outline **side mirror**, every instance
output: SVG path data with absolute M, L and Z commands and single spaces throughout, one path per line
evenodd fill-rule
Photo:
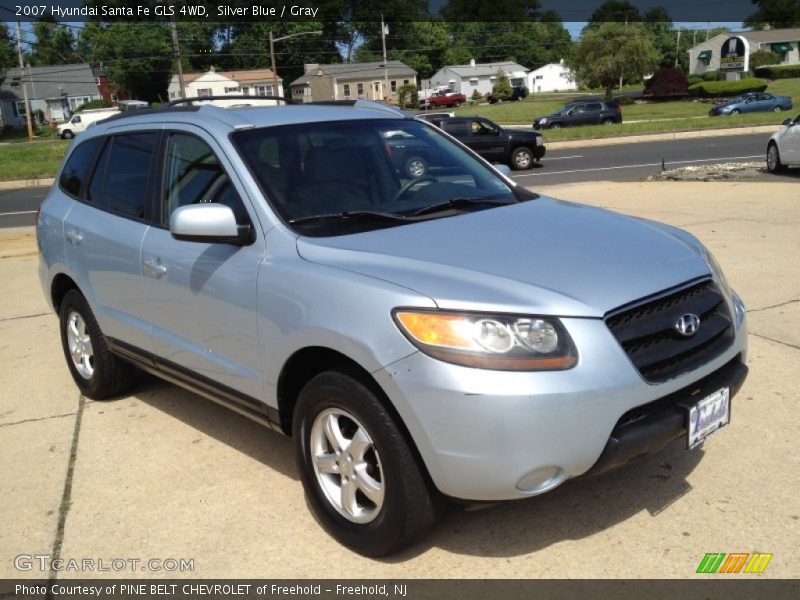
M 177 208 L 170 217 L 169 229 L 173 238 L 183 241 L 210 243 L 226 243 L 238 245 L 246 245 L 250 238 L 250 225 L 238 226 L 232 209 L 226 205 L 215 203 L 200 203 Z
M 509 166 L 504 164 L 492 164 L 493 168 L 502 175 L 506 177 L 511 177 L 511 170 Z
M 782 122 L 782 126 L 789 126 L 793 125 L 793 122 L 791 118 L 788 118 L 783 121 Z

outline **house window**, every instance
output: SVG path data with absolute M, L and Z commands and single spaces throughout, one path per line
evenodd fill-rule
M 350 97 L 351 92 L 350 85 L 348 84 L 343 84 L 343 94 L 345 99 L 349 99 Z
M 225 87 L 224 90 L 225 94 L 239 93 L 239 87 Z
M 79 107 L 91 101 L 98 97 L 86 96 L 81 97 L 69 97 L 69 103 L 70 109 L 73 111 Z
M 408 79 L 406 79 L 403 81 L 404 85 L 408 85 L 410 83 Z
M 393 81 L 390 81 L 391 92 L 394 93 L 396 93 L 397 89 L 397 81 L 395 80 L 391 80 Z
M 698 57 L 698 61 L 705 66 L 709 66 L 711 60 L 712 54 L 712 50 L 704 50 L 699 53 Z
M 197 97 L 209 97 L 213 96 L 212 89 L 208 88 L 202 88 L 197 90 Z
M 273 90 L 273 85 L 258 85 L 254 87 L 254 92 L 256 96 L 270 96 L 274 95 Z
M 364 93 L 364 84 L 362 83 L 358 83 L 357 85 L 357 89 L 358 97 L 362 97 Z
M 25 104 L 24 99 L 23 101 L 19 101 L 15 102 L 15 111 L 17 116 L 25 116 L 26 114 Z
M 246 96 L 250 95 L 250 87 L 248 86 L 241 86 L 240 91 L 241 94 Z

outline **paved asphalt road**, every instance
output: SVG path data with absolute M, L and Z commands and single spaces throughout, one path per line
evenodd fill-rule
M 724 162 L 740 162 L 757 160 L 763 158 L 768 137 L 763 134 L 729 136 L 615 145 L 585 148 L 578 148 L 548 151 L 542 162 L 529 171 L 513 173 L 516 180 L 529 187 L 577 182 L 607 180 L 620 181 L 641 179 L 660 170 L 663 158 L 667 168 Z M 46 187 L 0 192 L 0 228 L 28 225 L 32 223 L 33 214 L 47 192 Z

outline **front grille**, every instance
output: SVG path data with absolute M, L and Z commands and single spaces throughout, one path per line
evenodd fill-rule
M 606 320 L 607 325 L 643 378 L 650 383 L 662 382 L 694 369 L 718 356 L 733 343 L 734 335 L 731 317 L 723 296 L 712 280 L 707 280 L 680 290 L 611 314 Z M 700 326 L 692 337 L 684 337 L 674 328 L 678 318 L 688 313 L 700 316 Z

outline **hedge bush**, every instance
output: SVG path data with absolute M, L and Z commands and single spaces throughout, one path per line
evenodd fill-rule
M 620 96 L 613 98 L 620 106 L 624 106 L 631 105 L 635 104 L 635 99 L 630 96 Z
M 689 94 L 694 97 L 703 97 L 734 96 L 749 92 L 759 92 L 764 91 L 767 87 L 767 83 L 761 79 L 755 78 L 748 78 L 737 81 L 706 81 L 694 84 L 689 87 Z
M 775 65 L 771 66 L 763 66 L 756 69 L 754 74 L 758 77 L 761 77 L 769 79 L 781 79 L 800 78 L 800 65 L 790 65 L 778 66 Z
M 719 71 L 706 71 L 702 76 L 703 81 L 716 81 L 724 78 L 724 74 L 721 78 Z
M 689 86 L 693 85 L 700 82 L 704 81 L 703 77 L 701 75 L 693 74 L 694 75 L 689 75 L 687 78 L 687 82 Z
M 97 99 L 85 103 L 76 108 L 74 112 L 80 112 L 84 110 L 88 110 L 104 108 L 109 108 L 113 106 L 112 103 L 104 99 Z

